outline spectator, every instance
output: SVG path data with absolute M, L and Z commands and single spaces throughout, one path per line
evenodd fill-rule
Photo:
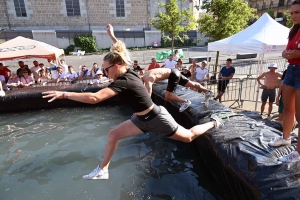
M 96 73 L 96 77 L 93 79 L 93 83 L 98 84 L 106 82 L 110 81 L 109 80 L 107 77 L 103 77 L 103 74 L 101 70 Z
M 187 66 L 183 66 L 182 69 L 182 70 L 181 74 L 187 78 L 189 79 L 191 76 L 191 75 L 190 71 L 189 71 Z
M 177 64 L 177 62 L 173 60 L 173 55 L 170 55 L 168 60 L 166 60 L 162 66 L 162 69 L 164 67 L 172 69 L 174 69 L 176 64 Z
M 83 80 L 90 79 L 91 78 L 90 73 L 90 72 L 86 67 L 84 64 L 81 68 L 81 71 L 79 73 L 79 80 Z
M 50 75 L 47 74 L 45 69 L 43 68 L 42 67 L 39 71 L 39 78 L 38 82 L 43 85 L 44 85 L 51 81 L 51 79 Z
M 37 83 L 39 79 L 39 75 L 38 71 L 40 70 L 39 64 L 37 60 L 34 60 L 33 62 L 34 66 L 30 68 L 31 71 L 33 75 L 35 82 L 36 83 Z
M 207 85 L 205 83 L 205 81 L 209 81 L 209 72 L 207 68 L 206 69 L 207 63 L 207 61 L 202 61 L 201 63 L 201 67 L 197 67 L 196 70 L 195 81 L 200 83 L 203 86 Z
M 189 68 L 188 68 L 191 73 L 191 77 L 190 80 L 194 81 L 195 80 L 196 72 L 196 68 L 199 67 L 201 67 L 197 64 L 196 59 L 193 59 L 192 62 L 192 66 L 191 64 Z
M 177 62 L 180 58 L 180 56 L 178 50 L 176 49 L 173 55 L 173 60 Z
M 62 72 L 65 74 L 67 74 L 68 70 L 68 66 L 65 64 L 65 60 L 63 59 L 62 58 L 59 62 L 59 66 L 62 68 Z
M 219 102 L 221 102 L 221 98 L 225 91 L 228 84 L 229 84 L 230 80 L 231 79 L 232 79 L 235 73 L 235 68 L 231 66 L 232 62 L 232 59 L 228 58 L 226 62 L 226 66 L 223 67 L 219 73 L 218 80 L 218 95 L 213 99 L 215 100 L 219 99 Z
M 47 68 L 47 73 L 52 75 L 52 76 L 56 73 L 57 65 L 56 65 L 54 60 L 48 59 L 47 60 L 49 64 L 49 67 L 45 67 Z M 53 75 L 52 73 L 53 71 Z
M 66 75 L 63 71 L 62 67 L 60 66 L 58 66 L 56 72 L 53 77 L 54 81 L 53 79 L 53 82 L 58 83 L 58 82 L 62 82 L 66 81 Z
M 268 116 L 267 119 L 270 120 L 271 120 L 271 116 L 270 115 L 272 111 L 273 105 L 274 101 L 275 103 L 276 92 L 276 88 L 280 87 L 279 86 L 277 82 L 278 82 L 278 78 L 280 78 L 283 76 L 280 74 L 275 72 L 275 71 L 277 68 L 277 64 L 275 63 L 270 63 L 269 68 L 268 66 L 269 71 L 264 73 L 257 78 L 258 84 L 262 86 L 261 87 L 263 90 L 261 97 L 262 104 L 261 107 L 261 114 L 262 116 L 264 111 L 268 98 L 269 100 Z M 263 85 L 260 81 L 260 79 L 265 78 L 264 80 L 264 84 Z
M 175 68 L 179 70 L 180 72 L 182 69 L 182 64 L 183 64 L 181 59 L 180 58 L 177 62 L 177 65 L 176 63 Z
M 46 67 L 45 67 L 43 63 L 39 63 L 39 70 L 38 71 L 42 70 L 43 69 L 47 75 L 49 75 L 51 78 L 51 74 L 52 74 L 50 69 Z
M 10 76 L 11 71 L 6 67 L 2 64 L 4 63 L 0 63 L 0 75 L 3 75 L 5 78 L 6 82 L 7 82 Z
M 20 79 L 18 77 L 16 72 L 14 70 L 11 74 L 11 77 L 8 79 L 7 84 L 8 88 L 12 89 L 10 90 L 14 89 L 17 89 L 19 87 L 20 83 Z
M 148 70 L 155 69 L 156 68 L 160 68 L 160 65 L 157 63 L 155 58 L 152 58 L 151 60 L 151 64 L 149 65 Z
M 142 68 L 138 65 L 138 61 L 136 60 L 134 60 L 133 71 L 137 72 L 141 72 L 139 71 L 144 69 Z
M 77 71 L 76 73 L 71 65 L 68 66 L 68 71 L 67 76 L 66 74 L 68 80 L 69 80 L 71 84 L 75 83 L 78 79 Z
M 17 70 L 17 73 L 20 79 L 23 75 L 23 73 L 22 75 L 23 71 L 27 71 L 29 76 L 30 74 L 31 76 L 31 72 L 29 68 L 28 69 L 28 65 L 24 65 L 24 62 L 23 61 L 19 61 L 18 63 L 20 68 Z
M 23 70 L 25 71 L 22 71 L 23 76 L 20 78 L 20 87 L 22 88 L 30 86 L 33 84 L 34 84 L 34 80 L 29 74 L 27 70 Z
M 296 112 L 296 119 L 299 125 L 300 119 L 300 70 L 300 46 L 298 42 L 300 41 L 299 31 L 300 29 L 300 17 L 299 19 L 300 1 L 293 1 L 290 12 L 293 23 L 294 24 L 291 29 L 288 38 L 288 43 L 286 47 L 286 50 L 282 52 L 282 57 L 288 60 L 289 65 L 288 65 L 285 77 L 283 82 L 282 95 L 284 105 L 283 126 L 283 136 L 277 138 L 273 141 L 274 145 L 278 146 L 289 145 L 291 144 L 290 132 L 294 124 L 294 118 Z M 300 129 L 299 127 L 298 131 L 297 148 L 289 154 L 278 159 L 283 162 L 295 162 L 300 160 L 300 141 L 299 137 L 300 133 Z
M 92 78 L 96 78 L 96 73 L 99 71 L 101 71 L 101 69 L 98 65 L 97 63 L 94 63 L 92 68 L 90 72 L 90 73 L 92 77 Z

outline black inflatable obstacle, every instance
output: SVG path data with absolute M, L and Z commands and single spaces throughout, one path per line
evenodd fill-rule
M 287 164 L 277 161 L 278 158 L 289 153 L 295 149 L 297 136 L 292 135 L 292 145 L 286 147 L 272 148 L 267 145 L 272 139 L 281 134 L 281 132 L 260 122 L 243 115 L 231 112 L 228 108 L 217 102 L 211 100 L 208 109 L 200 102 L 204 100 L 203 95 L 190 90 L 186 90 L 179 86 L 175 93 L 185 99 L 190 99 L 192 103 L 190 107 L 182 113 L 178 113 L 179 104 L 166 101 L 164 98 L 166 83 L 158 83 L 153 86 L 153 98 L 156 103 L 165 106 L 178 122 L 186 128 L 190 128 L 195 124 L 207 122 L 211 113 L 215 113 L 224 118 L 225 127 L 219 130 L 213 130 L 197 138 L 194 143 L 199 151 L 201 160 L 214 179 L 216 184 L 221 188 L 225 199 L 247 199 L 251 200 L 258 199 L 300 199 L 300 162 Z

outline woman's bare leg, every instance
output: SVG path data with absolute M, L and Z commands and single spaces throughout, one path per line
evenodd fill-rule
M 284 85 L 283 86 L 283 90 L 282 90 L 284 106 L 283 115 L 283 138 L 287 139 L 288 138 L 290 137 L 290 134 L 294 124 L 295 108 L 295 92 L 296 94 L 295 88 Z M 300 98 L 299 99 L 300 101 Z
M 180 141 L 187 143 L 188 143 L 192 141 L 199 136 L 203 134 L 215 126 L 215 122 L 211 121 L 212 122 L 204 123 L 206 124 L 197 125 L 193 127 L 190 129 L 186 129 L 183 127 L 179 125 L 178 129 L 175 134 L 170 137 L 172 139 Z
M 295 103 L 297 104 L 293 104 L 295 105 L 296 113 L 296 119 L 299 125 L 300 119 L 300 105 L 299 103 Z M 298 126 L 298 138 L 296 152 L 297 150 L 299 154 L 300 152 L 300 140 L 299 136 L 300 134 L 300 130 Z M 296 92 L 295 102 L 299 102 L 300 100 L 300 90 L 296 90 L 295 94 Z
M 100 165 L 99 165 L 101 169 L 106 170 L 108 170 L 108 167 L 112 157 L 116 150 L 118 145 L 118 141 L 121 139 L 131 136 L 133 136 L 138 135 L 143 133 L 136 125 L 135 126 L 131 120 L 127 120 L 119 125 L 115 128 L 111 130 L 108 134 L 108 139 L 105 150 L 103 159 Z

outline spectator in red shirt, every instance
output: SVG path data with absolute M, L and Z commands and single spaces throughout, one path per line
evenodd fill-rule
M 6 82 L 7 82 L 10 76 L 11 71 L 6 67 L 4 67 L 3 63 L 0 63 L 0 75 L 3 75 L 5 78 Z
M 160 68 L 160 65 L 157 63 L 155 58 L 153 58 L 151 59 L 152 63 L 149 65 L 148 70 L 150 70 L 156 68 Z

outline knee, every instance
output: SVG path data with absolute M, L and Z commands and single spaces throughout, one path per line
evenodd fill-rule
M 167 100 L 171 98 L 172 93 L 166 92 L 165 95 L 165 97 Z
M 108 141 L 112 142 L 113 141 L 118 141 L 119 139 L 117 132 L 115 129 L 113 129 L 109 131 L 108 136 Z

